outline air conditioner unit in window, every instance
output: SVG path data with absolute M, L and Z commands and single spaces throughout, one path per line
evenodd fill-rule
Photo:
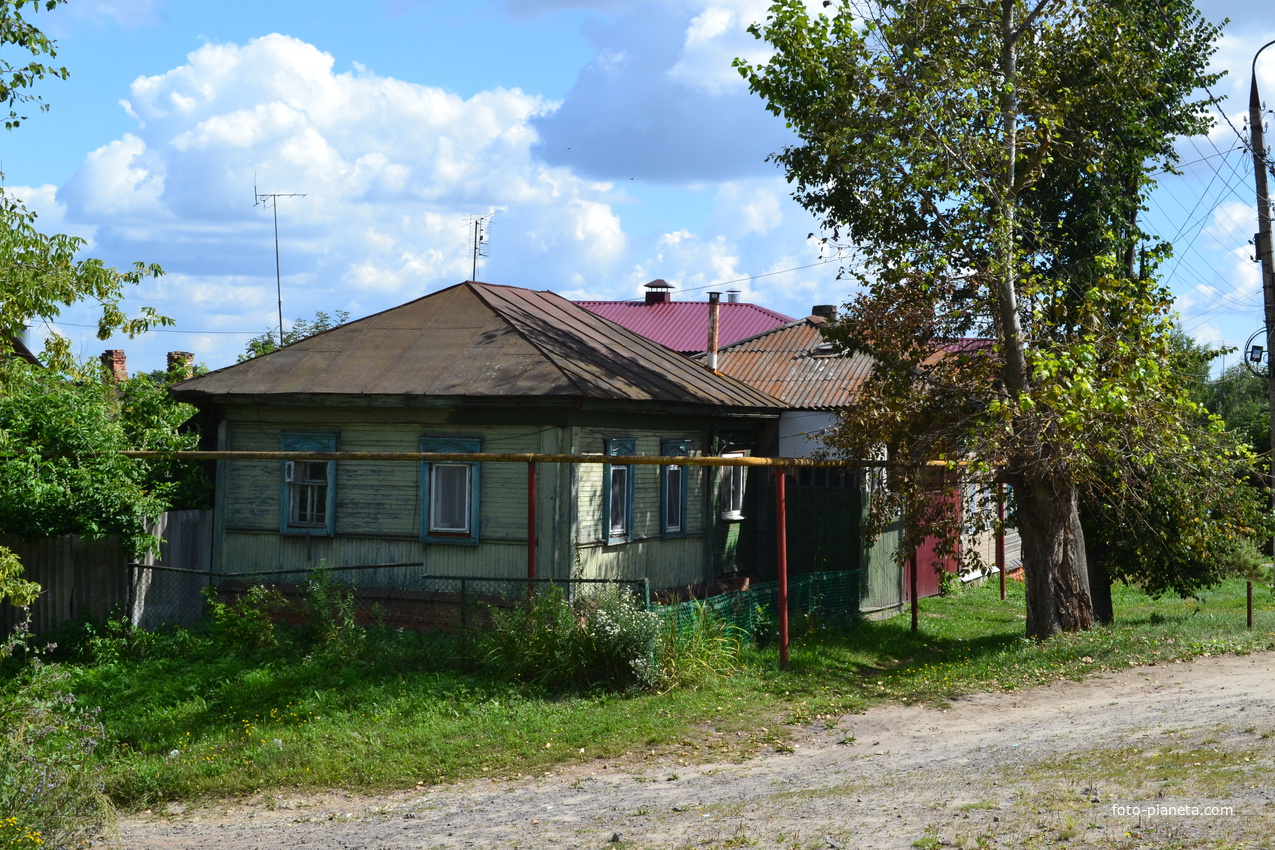
M 285 483 L 295 483 L 295 461 L 284 461 L 284 475 Z

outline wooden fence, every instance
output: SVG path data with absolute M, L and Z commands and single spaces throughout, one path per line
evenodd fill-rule
M 98 621 L 127 613 L 135 625 L 150 627 L 163 623 L 181 623 L 190 617 L 189 598 L 198 598 L 199 587 L 208 582 L 199 575 L 130 570 L 129 561 L 116 538 L 86 538 L 76 534 L 53 538 L 31 539 L 6 534 L 0 535 L 0 545 L 13 550 L 22 561 L 26 578 L 41 585 L 42 591 L 32 610 L 32 629 L 38 633 L 51 632 L 67 621 L 82 617 Z M 160 552 L 141 561 L 145 564 L 160 564 L 208 573 L 211 567 L 212 511 L 171 511 L 147 527 L 149 532 L 162 538 Z M 6 603 L 0 605 L 0 629 L 6 634 L 21 617 L 21 611 Z

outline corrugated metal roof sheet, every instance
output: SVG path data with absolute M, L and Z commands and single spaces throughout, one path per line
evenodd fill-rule
M 819 317 L 810 317 L 740 342 L 719 351 L 718 370 L 780 399 L 793 408 L 806 409 L 831 409 L 848 403 L 858 388 L 871 373 L 873 359 L 863 354 L 848 356 L 818 349 L 824 343 L 819 328 L 826 323 Z
M 694 405 L 776 409 L 783 403 L 732 378 L 712 374 L 704 366 L 577 306 L 554 293 L 472 282 L 467 282 L 309 338 L 278 351 L 174 385 L 175 397 L 196 402 L 232 397 L 326 395 L 470 398 L 575 398 L 614 401 L 654 401 Z
M 709 316 L 707 302 L 672 301 L 652 304 L 624 301 L 577 301 L 578 305 L 676 351 L 687 354 L 705 351 L 707 347 Z M 719 317 L 719 348 L 793 322 L 793 318 L 757 305 L 734 302 L 722 302 Z

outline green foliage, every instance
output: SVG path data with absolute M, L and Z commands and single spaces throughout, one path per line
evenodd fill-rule
M 653 681 L 664 687 L 683 687 L 726 676 L 739 669 L 746 634 L 742 630 L 726 621 L 705 604 L 695 601 L 688 627 L 679 628 L 678 621 L 670 620 L 660 632 L 654 659 L 657 673 Z M 764 613 L 760 619 L 768 622 Z
M 660 623 L 657 615 L 643 610 L 627 594 L 612 586 L 588 598 L 570 601 L 556 585 L 501 606 L 491 607 L 491 623 L 476 636 L 481 656 L 487 668 L 498 675 L 555 688 L 578 686 L 656 687 L 663 678 L 655 657 L 656 639 Z
M 88 243 L 79 237 L 42 234 L 35 226 L 36 215 L 15 198 L 0 190 L 0 361 L 12 348 L 11 340 L 20 336 L 24 327 L 36 320 L 49 321 L 59 315 L 61 307 L 88 299 L 101 306 L 97 335 L 104 340 L 117 330 L 131 337 L 156 325 L 171 325 L 171 320 L 146 307 L 130 319 L 120 309 L 125 288 L 164 274 L 160 267 L 139 262 L 121 272 L 96 259 L 78 257 Z M 30 89 L 45 76 L 66 78 L 67 69 L 44 64 L 43 57 L 56 57 L 55 43 L 22 14 L 25 9 L 51 11 L 64 0 L 0 0 L 0 41 L 10 52 L 31 57 L 27 62 L 14 62 L 8 53 L 0 58 L 0 102 L 9 108 L 4 126 L 13 130 L 26 118 L 17 111 L 23 103 L 36 104 L 40 110 L 47 108 Z M 67 338 L 50 334 L 41 357 L 54 370 L 70 370 L 74 364 Z
M 103 379 L 100 368 L 88 369 L 72 377 L 33 367 L 19 360 L 0 364 L 0 531 L 42 538 L 71 533 L 94 535 L 119 534 L 132 557 L 158 544 L 145 530 L 145 523 L 172 507 L 194 507 L 207 502 L 209 487 L 201 466 L 168 460 L 144 461 L 120 457 L 118 451 L 129 449 L 172 451 L 197 448 L 199 434 L 180 430 L 195 409 L 176 402 L 146 379 L 134 379 L 119 387 Z
M 26 607 L 33 604 L 41 590 L 40 584 L 23 579 L 23 568 L 17 555 L 7 548 L 0 546 L 0 602 L 8 601 L 11 605 L 18 607 Z
M 1224 501 L 1207 482 L 1233 483 L 1254 460 L 1211 437 L 1191 393 L 1197 364 L 1175 347 L 1171 296 L 1152 276 L 1170 247 L 1142 228 L 1138 218 L 1157 171 L 1175 168 L 1174 139 L 1205 131 L 1211 122 L 1197 91 L 1217 78 L 1206 70 L 1219 33 L 1185 0 L 1133 0 L 1117 4 L 1072 0 L 974 0 L 888 0 L 853 13 L 812 16 L 801 0 L 781 0 L 752 32 L 774 48 L 765 65 L 737 63 L 752 89 L 793 128 L 799 141 L 771 157 L 787 171 L 796 199 L 821 218 L 831 241 L 847 243 L 857 262 L 844 270 L 862 287 L 828 337 L 843 350 L 872 354 L 874 370 L 827 441 L 832 450 L 850 457 L 875 457 L 887 445 L 895 461 L 890 488 L 873 495 L 870 523 L 879 529 L 903 512 L 907 532 L 900 558 L 929 534 L 956 545 L 959 517 L 931 494 L 950 484 L 925 464 L 947 458 L 964 482 L 988 489 L 1007 479 L 1013 485 L 1029 586 L 1028 632 L 1037 637 L 1090 625 L 1074 521 L 1078 499 L 1105 498 L 1115 524 L 1152 497 L 1147 468 L 1206 470 L 1182 479 L 1208 488 L 1207 498 Z
M 334 582 L 329 571 L 323 566 L 312 572 L 306 582 L 301 606 L 308 638 L 314 643 L 335 655 L 346 658 L 358 658 L 364 651 L 368 641 L 368 631 L 358 623 L 354 587 Z
M 287 606 L 287 601 L 280 592 L 273 588 L 258 585 L 248 588 L 242 596 L 232 602 L 222 602 L 215 587 L 204 587 L 205 602 L 216 629 L 230 647 L 239 651 L 249 651 L 277 645 L 276 618 Z
M 5 0 L 0 6 L 0 32 L 4 34 L 3 42 L 21 46 L 35 58 L 16 64 L 6 56 L 0 58 L 0 102 L 8 107 L 9 113 L 4 122 L 6 129 L 15 129 L 27 117 L 18 114 L 17 109 L 24 103 L 30 103 L 43 112 L 49 108 L 35 95 L 27 91 L 38 81 L 47 76 L 64 79 L 68 76 L 67 68 L 43 64 L 42 55 L 52 59 L 56 57 L 56 44 L 22 16 L 24 7 L 38 13 L 42 8 L 49 12 L 66 0 Z
M 105 733 L 96 708 L 86 708 L 67 688 L 69 673 L 63 666 L 44 664 L 37 654 L 21 668 L 17 675 L 0 686 L 0 840 L 4 847 L 59 848 L 86 845 L 112 821 L 113 809 L 101 790 L 102 769 L 94 754 Z M 28 637 L 21 629 L 0 645 L 0 660 L 18 651 L 27 652 Z
M 735 672 L 666 691 L 580 691 L 549 694 L 474 670 L 459 669 L 460 636 L 387 633 L 359 660 L 317 655 L 307 646 L 284 639 L 268 651 L 237 652 L 209 631 L 132 632 L 115 660 L 66 663 L 82 705 L 101 705 L 110 743 L 94 752 L 104 769 L 107 790 L 118 803 L 139 809 L 170 801 L 267 793 L 283 788 L 375 792 L 464 779 L 537 775 L 561 765 L 646 755 L 719 763 L 746 758 L 823 716 L 837 717 L 879 702 L 940 702 L 968 693 L 1011 690 L 1140 665 L 1232 652 L 1249 653 L 1272 648 L 1275 619 L 1267 594 L 1260 597 L 1253 630 L 1245 628 L 1245 583 L 1236 579 L 1190 600 L 1152 600 L 1134 588 L 1114 588 L 1118 624 L 1041 643 L 1022 639 L 1023 584 L 1010 581 L 1008 604 L 1000 603 L 996 582 L 969 588 L 961 597 L 923 600 L 919 633 L 911 633 L 907 616 L 794 634 L 789 671 L 779 672 L 776 650 L 745 647 Z
M 290 345 L 307 338 L 334 328 L 345 322 L 349 316 L 348 311 L 336 310 L 335 318 L 323 311 L 316 311 L 313 321 L 300 318 L 295 320 L 291 328 L 283 332 L 283 346 Z M 279 329 L 276 327 L 252 338 L 247 344 L 245 352 L 237 356 L 237 363 L 276 351 L 281 347 Z
M 1270 452 L 1270 423 L 1266 377 L 1254 373 L 1243 363 L 1234 363 L 1223 371 L 1217 380 L 1203 388 L 1201 401 L 1211 413 L 1218 415 L 1226 424 L 1228 429 L 1240 435 L 1256 454 L 1264 454 Z

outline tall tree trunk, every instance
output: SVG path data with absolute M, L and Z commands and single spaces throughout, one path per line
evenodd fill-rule
M 1093 610 L 1082 529 L 1080 524 L 1076 487 L 1059 476 L 1037 475 L 1029 472 L 1018 476 L 1015 483 L 1027 602 L 1027 633 L 1030 638 L 1042 639 L 1063 631 L 1072 632 L 1090 628 L 1093 623 Z

